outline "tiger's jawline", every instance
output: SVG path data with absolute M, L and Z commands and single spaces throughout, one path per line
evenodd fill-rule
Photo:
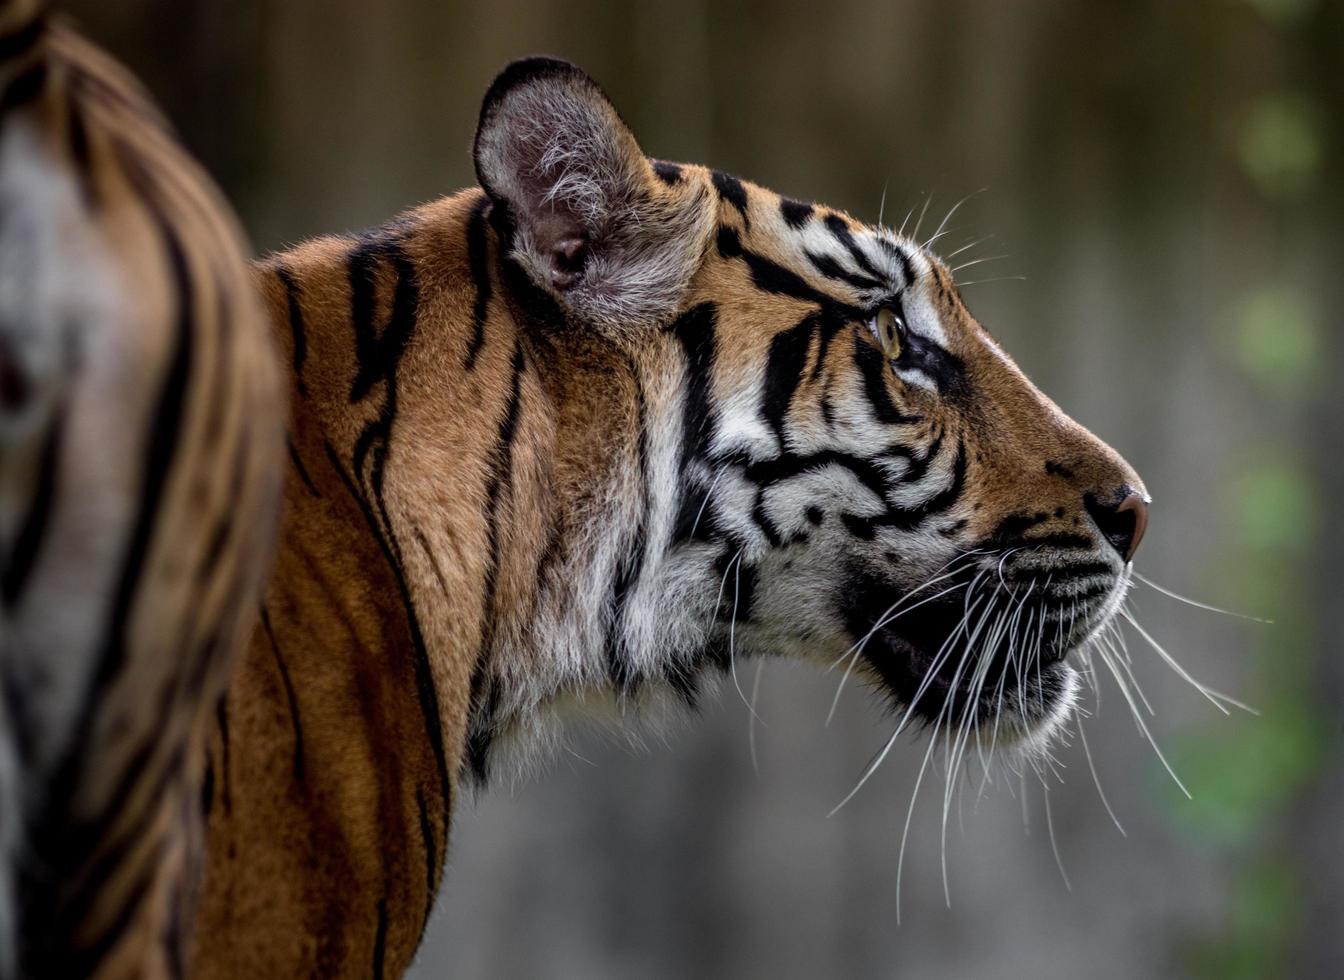
M 695 720 L 696 710 L 687 706 L 669 685 L 650 685 L 635 701 L 609 686 L 559 692 L 528 714 L 515 717 L 508 726 L 497 732 L 491 743 L 491 782 L 476 785 L 478 792 L 501 781 L 512 790 L 529 779 L 542 775 L 547 765 L 563 753 L 590 763 L 569 744 L 574 731 L 593 732 L 632 751 L 646 751 L 652 743 L 665 743 Z M 994 737 L 996 749 L 1010 767 L 1042 759 L 1077 707 L 1081 690 L 1081 676 L 1078 669 L 1066 663 L 1060 665 L 1062 689 L 1054 698 L 1048 713 L 1025 729 L 1015 713 L 1005 708 L 1000 714 Z M 708 698 L 717 695 L 723 680 L 718 674 L 703 675 L 702 691 Z

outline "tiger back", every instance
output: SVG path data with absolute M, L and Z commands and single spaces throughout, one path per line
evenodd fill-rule
M 284 413 L 271 341 L 248 277 L 243 240 L 226 204 L 133 79 L 119 66 L 31 0 L 0 1 L 0 561 L 3 565 L 0 657 L 0 977 L 180 976 L 202 848 L 203 746 L 268 558 L 277 507 Z

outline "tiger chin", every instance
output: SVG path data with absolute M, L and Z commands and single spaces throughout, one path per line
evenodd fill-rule
M 896 231 L 699 166 L 650 158 L 594 81 L 567 62 L 536 58 L 509 65 L 486 93 L 473 148 L 479 187 L 415 209 L 366 234 L 317 238 L 258 263 L 257 274 L 291 370 L 291 463 L 277 563 L 251 645 L 233 678 L 212 748 L 208 859 L 192 964 L 198 976 L 400 973 L 413 955 L 442 874 L 452 805 L 462 784 L 488 782 L 511 739 L 542 729 L 545 710 L 563 701 L 697 704 L 704 682 L 752 657 L 799 656 L 875 684 L 909 723 L 1004 744 L 1043 742 L 1069 710 L 1079 681 L 1067 658 L 1115 611 L 1147 520 L 1147 491 L 1132 468 L 1036 389 L 966 309 L 950 271 L 931 251 Z

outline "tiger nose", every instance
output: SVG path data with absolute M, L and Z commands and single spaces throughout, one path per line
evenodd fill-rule
M 1118 496 L 1118 502 L 1111 504 L 1101 502 L 1092 494 L 1086 494 L 1084 499 L 1086 508 L 1102 534 L 1127 563 L 1132 559 L 1145 533 L 1148 521 L 1150 499 L 1129 487 L 1125 487 Z

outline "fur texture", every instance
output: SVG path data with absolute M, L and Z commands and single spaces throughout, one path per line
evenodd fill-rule
M 206 728 L 255 603 L 277 517 L 283 412 L 274 352 L 247 275 L 241 236 L 210 183 L 167 133 L 157 112 L 121 69 L 62 25 L 48 22 L 38 3 L 0 1 L 0 566 L 0 977 L 179 976 L 201 860 L 201 800 Z
M 1049 739 L 1078 686 L 1067 655 L 1110 616 L 1137 533 L 1115 506 L 1143 487 L 1127 463 L 1038 392 L 968 312 L 947 269 L 920 244 L 825 207 L 791 200 L 705 167 L 648 160 L 596 84 L 572 67 L 541 58 L 508 67 L 487 94 L 475 146 L 481 187 L 420 208 L 364 235 L 320 238 L 264 260 L 255 273 L 292 367 L 293 447 L 278 562 L 248 651 L 236 670 L 212 740 L 208 867 L 191 968 L 198 977 L 400 974 L 413 957 L 443 871 L 451 812 L 462 784 L 480 783 L 556 738 L 559 710 L 615 704 L 621 714 L 698 702 L 706 676 L 733 675 L 746 657 L 795 656 L 842 665 L 888 695 L 894 707 L 959 740 L 971 731 L 1031 749 Z M 884 346 L 872 324 L 883 309 L 899 321 L 899 345 Z

